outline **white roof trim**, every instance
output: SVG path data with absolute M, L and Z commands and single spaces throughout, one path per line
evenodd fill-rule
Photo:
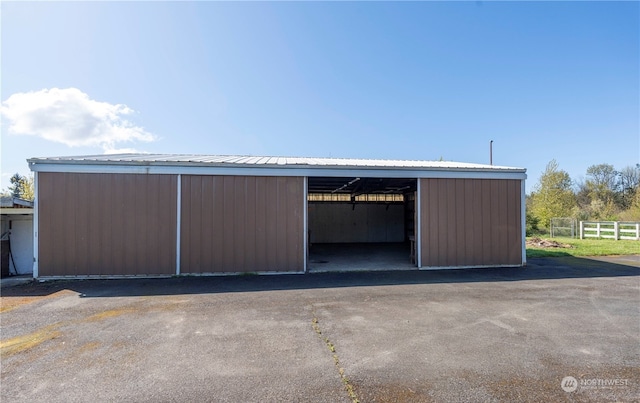
M 491 178 L 526 179 L 525 168 L 520 168 L 442 161 L 382 160 L 317 158 L 282 157 L 214 156 L 130 154 L 90 156 L 39 158 L 28 159 L 31 171 L 38 172 L 119 173 L 155 174 L 233 175 L 268 176 L 348 177 L 353 176 L 391 178 Z

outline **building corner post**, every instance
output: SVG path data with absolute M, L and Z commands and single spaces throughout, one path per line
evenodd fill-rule
M 418 269 L 422 268 L 422 236 L 421 213 L 421 185 L 422 179 L 417 177 L 417 182 L 415 202 L 416 203 L 415 210 L 416 217 L 414 225 L 414 229 L 416 261 Z
M 38 270 L 38 258 L 39 254 L 38 247 L 39 242 L 38 231 L 39 214 L 38 212 L 39 208 L 38 187 L 38 172 L 34 172 L 34 203 L 33 226 L 33 263 L 32 270 L 33 278 L 37 279 L 39 275 Z
M 309 247 L 308 236 L 308 178 L 306 175 L 303 179 L 303 272 L 307 274 L 308 268 Z
M 527 261 L 526 256 L 526 194 L 525 179 L 521 179 L 521 221 L 522 251 L 522 266 L 526 266 Z
M 176 275 L 181 275 L 181 269 L 180 265 L 181 259 L 180 251 L 181 247 L 181 174 L 177 174 L 176 203 L 177 201 L 176 208 Z

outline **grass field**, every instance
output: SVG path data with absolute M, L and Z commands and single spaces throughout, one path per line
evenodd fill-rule
M 564 244 L 572 245 L 572 248 L 540 248 L 527 245 L 526 254 L 529 258 L 542 257 L 565 256 L 594 256 L 619 255 L 640 254 L 640 241 L 625 240 L 599 239 L 585 239 L 559 238 L 553 238 L 553 240 Z

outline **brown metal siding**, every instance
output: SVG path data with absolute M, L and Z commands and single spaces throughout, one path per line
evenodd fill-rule
M 497 265 L 520 265 L 522 260 L 521 201 L 521 182 L 517 180 L 457 179 L 420 179 L 421 193 L 420 205 L 421 231 L 421 254 L 423 267 L 484 266 Z
M 177 177 L 172 175 L 59 173 L 40 172 L 38 176 L 39 262 L 39 276 L 106 275 L 169 275 L 175 273 L 176 215 L 176 199 Z
M 304 178 L 298 177 L 205 176 L 192 175 L 182 175 L 181 248 L 181 273 L 246 272 L 271 271 L 302 271 L 304 266 L 303 240 L 304 222 L 303 208 L 304 196 Z

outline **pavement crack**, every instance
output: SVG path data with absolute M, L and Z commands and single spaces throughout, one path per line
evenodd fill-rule
M 342 382 L 349 397 L 352 401 L 352 403 L 359 403 L 360 401 L 358 398 L 353 386 L 347 376 L 346 376 L 344 368 L 341 365 L 339 357 L 335 346 L 328 337 L 324 336 L 322 332 L 318 318 L 314 315 L 312 322 L 312 327 L 317 335 L 323 342 L 327 346 L 328 350 L 332 353 L 332 357 L 335 365 L 337 369 Z

